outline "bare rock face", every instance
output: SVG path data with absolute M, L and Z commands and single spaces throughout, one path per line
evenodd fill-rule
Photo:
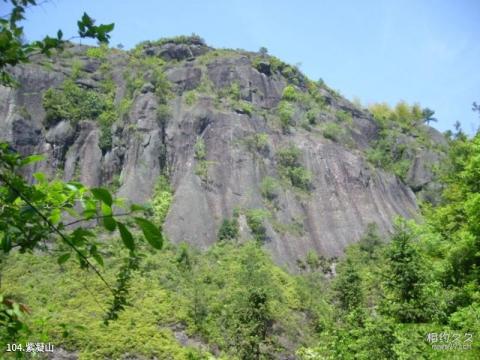
M 282 91 L 287 84 L 284 78 L 279 73 L 272 76 L 268 76 L 260 72 L 252 66 L 251 62 L 247 56 L 241 56 L 232 58 L 222 58 L 214 60 L 207 65 L 208 71 L 208 77 L 212 82 L 216 88 L 224 88 L 229 86 L 234 83 L 238 84 L 241 90 L 241 99 L 249 101 L 256 106 L 263 108 L 272 108 L 277 105 L 282 95 Z
M 200 85 L 202 73 L 200 69 L 189 62 L 182 67 L 177 67 L 167 70 L 167 78 L 176 86 L 174 86 L 177 93 L 181 94 L 185 91 L 193 90 Z
M 18 69 L 15 74 L 22 85 L 19 89 L 0 88 L 0 139 L 9 141 L 19 151 L 25 154 L 42 152 L 48 159 L 28 171 L 39 171 L 68 180 L 77 179 L 89 186 L 107 186 L 115 180 L 118 184 L 118 195 L 135 202 L 149 202 L 158 177 L 163 173 L 169 174 L 174 196 L 164 227 L 165 234 L 174 242 L 187 242 L 204 249 L 216 241 L 219 227 L 223 220 L 238 212 L 242 240 L 252 236 L 245 217 L 249 209 L 263 209 L 266 234 L 264 245 L 278 263 L 292 267 L 312 249 L 326 256 L 339 256 L 347 245 L 359 239 L 368 223 L 377 223 L 382 232 L 389 232 L 394 216 L 415 217 L 417 212 L 416 199 L 412 189 L 393 175 L 376 168 L 366 162 L 364 151 L 379 132 L 369 113 L 356 108 L 346 100 L 322 89 L 327 109 L 317 115 L 317 123 L 329 122 L 340 109 L 351 114 L 350 143 L 335 142 L 322 135 L 321 128 L 292 126 L 288 132 L 282 131 L 275 113 L 285 87 L 291 81 L 265 61 L 253 66 L 250 53 L 232 52 L 227 56 L 212 56 L 206 44 L 184 44 L 144 45 L 143 56 L 154 56 L 169 61 L 164 68 L 166 78 L 170 81 L 173 96 L 168 99 L 169 119 L 159 118 L 160 103 L 155 92 L 155 86 L 149 79 L 131 95 L 131 107 L 111 127 L 111 148 L 101 150 L 102 128 L 96 119 L 85 119 L 77 122 L 61 121 L 49 128 L 45 126 L 42 96 L 46 89 L 59 86 L 71 72 L 71 63 L 54 62 L 53 69 L 47 70 L 36 62 Z M 308 191 L 300 191 L 285 183 L 279 170 L 278 151 L 292 145 L 300 151 L 299 161 L 304 169 L 312 174 Z M 100 89 L 102 78 L 100 61 L 84 57 L 85 47 L 75 47 L 70 51 L 84 63 L 83 73 L 76 83 L 85 89 Z M 118 51 L 107 59 L 113 65 L 112 78 L 116 86 L 115 99 L 117 106 L 129 93 L 123 74 L 128 66 L 128 55 Z M 412 184 L 426 185 L 431 179 L 423 168 L 436 159 L 426 154 L 414 161 L 409 177 Z M 266 176 L 278 180 L 274 198 L 266 202 L 261 185 Z M 247 140 L 258 134 L 263 134 L 265 141 L 261 149 L 252 149 Z M 195 158 L 195 145 L 200 139 L 205 143 L 206 159 Z M 233 83 L 238 87 L 239 93 L 233 104 L 226 96 Z M 292 118 L 298 123 L 304 118 L 306 110 L 299 106 Z M 185 91 L 195 91 L 194 101 L 185 102 Z M 299 91 L 307 92 L 303 77 L 298 84 Z M 200 161 L 204 161 L 204 172 L 198 171 Z
M 174 117 L 179 119 L 179 124 L 173 123 L 167 129 L 169 150 L 172 154 L 173 184 L 176 190 L 175 198 L 165 225 L 165 230 L 171 239 L 179 239 L 205 248 L 215 241 L 218 229 L 223 219 L 232 216 L 234 209 L 249 209 L 264 208 L 265 204 L 260 191 L 260 184 L 265 176 L 278 177 L 275 150 L 293 144 L 303 152 L 302 164 L 313 174 L 312 191 L 308 194 L 298 194 L 292 189 L 280 190 L 274 204 L 275 210 L 266 222 L 267 232 L 266 246 L 278 262 L 291 265 L 296 259 L 304 257 L 310 249 L 329 256 L 339 256 L 352 239 L 359 239 L 368 223 L 376 222 L 383 231 L 389 231 L 393 216 L 414 217 L 417 210 L 414 193 L 396 177 L 370 167 L 360 155 L 355 154 L 328 140 L 299 133 L 287 137 L 274 133 L 270 134 L 269 153 L 261 155 L 249 152 L 241 143 L 241 139 L 259 132 L 268 132 L 268 125 L 263 119 L 239 114 L 213 112 L 202 114 L 203 104 L 188 110 L 181 109 Z M 193 149 L 196 137 L 203 138 L 207 148 L 208 160 L 211 164 L 208 182 L 203 182 L 195 173 L 195 160 L 193 156 Z M 202 121 L 208 125 L 201 127 Z

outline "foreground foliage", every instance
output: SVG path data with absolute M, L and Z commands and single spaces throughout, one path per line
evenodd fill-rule
M 0 248 L 2 252 L 0 256 L 0 266 L 10 253 L 21 254 L 39 252 L 52 254 L 59 265 L 65 264 L 70 258 L 75 257 L 81 269 L 92 271 L 113 298 L 104 317 L 105 323 L 118 317 L 118 313 L 123 310 L 127 304 L 126 298 L 132 271 L 138 267 L 137 263 L 139 243 L 136 228 L 141 231 L 146 242 L 156 249 L 162 249 L 163 237 L 159 228 L 142 216 L 147 209 L 134 204 L 128 206 L 121 201 L 113 198 L 109 191 L 103 188 L 95 188 L 89 189 L 76 182 L 48 181 L 44 173 L 33 173 L 34 184 L 27 183 L 20 173 L 25 166 L 31 166 L 43 157 L 34 155 L 27 157 L 20 156 L 7 143 L 0 143 Z M 98 268 L 104 266 L 103 244 L 92 230 L 95 223 L 103 226 L 108 233 L 114 233 L 117 229 L 123 245 L 129 252 L 129 260 L 126 266 L 120 268 L 116 286 L 112 287 Z M 0 342 L 2 346 L 16 340 L 22 332 L 29 332 L 23 320 L 24 315 L 29 312 L 28 307 L 16 300 L 15 296 L 7 291 L 0 281 Z M 120 214 L 117 209 L 125 209 Z
M 310 293 L 301 279 L 288 274 L 276 266 L 256 242 L 237 245 L 232 242 L 221 242 L 203 255 L 184 245 L 179 247 L 167 245 L 161 253 L 145 255 L 133 277 L 129 300 L 132 305 L 119 314 L 118 319 L 107 328 L 102 321 L 102 308 L 108 305 L 108 293 L 94 274 L 82 272 L 70 263 L 61 265 L 60 269 L 52 272 L 52 257 L 48 255 L 14 254 L 3 265 L 3 283 L 18 300 L 28 302 L 32 314 L 26 320 L 31 331 L 17 341 L 49 341 L 62 348 L 80 351 L 80 359 L 118 358 L 127 353 L 149 357 L 184 359 L 202 359 L 213 353 L 224 359 L 249 359 L 268 358 L 275 353 L 285 351 L 284 343 L 297 343 L 299 337 L 310 325 L 301 313 L 307 298 L 318 296 L 319 292 Z M 111 282 L 127 252 L 113 241 L 104 248 L 110 255 L 106 261 L 106 278 Z M 183 347 L 176 339 L 181 337 L 189 339 Z M 326 308 L 321 300 L 316 306 Z M 318 311 L 318 317 L 324 316 Z

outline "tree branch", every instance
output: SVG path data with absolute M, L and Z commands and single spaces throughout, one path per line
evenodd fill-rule
M 110 215 L 101 215 L 90 218 L 85 218 L 77 220 L 74 221 L 63 225 L 66 227 L 69 226 L 82 222 L 92 220 L 96 220 L 106 218 L 110 218 L 123 216 L 127 216 L 132 214 L 132 211 L 131 211 L 127 213 L 114 214 Z
M 80 250 L 76 248 L 76 247 L 42 212 L 32 203 L 17 189 L 0 173 L 0 180 L 2 181 L 24 201 L 28 205 L 39 215 L 52 231 L 60 236 L 64 242 L 74 250 L 80 258 L 84 260 L 89 267 L 91 268 L 107 287 L 112 294 L 115 295 L 114 291 L 102 275 L 98 270 Z

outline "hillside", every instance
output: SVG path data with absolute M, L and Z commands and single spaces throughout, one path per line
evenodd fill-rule
M 480 330 L 480 221 L 480 134 L 470 138 L 459 127 L 445 136 L 426 124 L 434 112 L 401 102 L 393 107 L 380 103 L 365 108 L 349 101 L 322 81 L 312 82 L 296 68 L 272 56 L 263 48 L 258 53 L 209 47 L 196 35 L 141 43 L 131 50 L 69 44 L 51 57 L 34 56 L 29 63 L 9 68 L 20 85 L 16 88 L 0 87 L 0 139 L 8 142 L 0 144 L 0 347 L 36 342 L 54 345 L 54 353 L 3 352 L 0 358 L 67 360 L 120 359 L 124 360 L 171 359 L 179 360 L 462 359 L 479 359 L 478 334 Z M 127 206 L 110 192 L 130 202 L 148 204 Z M 17 155 L 43 154 L 45 160 Z
M 279 264 L 286 264 L 291 268 L 311 250 L 328 257 L 341 255 L 346 245 L 358 241 L 369 223 L 376 223 L 382 233 L 390 231 L 394 216 L 415 217 L 418 209 L 414 191 L 421 195 L 432 186 L 432 167 L 440 157 L 446 142 L 441 134 L 417 121 L 415 127 L 398 127 L 402 122 L 386 124 L 365 109 L 359 108 L 321 82 L 312 82 L 297 69 L 269 55 L 238 50 L 213 49 L 195 36 L 141 43 L 133 51 L 72 45 L 51 59 L 39 56 L 29 64 L 13 70 L 21 86 L 17 89 L 0 88 L 0 136 L 23 154 L 42 153 L 48 158 L 29 173 L 40 170 L 54 177 L 80 181 L 90 186 L 107 186 L 121 196 L 135 202 L 151 202 L 167 186 L 173 195 L 163 229 L 172 243 L 187 242 L 203 249 L 216 242 L 221 224 L 233 219 L 239 223 L 240 239 L 259 238 Z M 386 155 L 385 144 L 398 144 L 395 156 Z

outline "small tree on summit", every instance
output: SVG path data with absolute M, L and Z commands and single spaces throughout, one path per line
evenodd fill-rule
M 425 108 L 422 113 L 423 118 L 423 122 L 428 124 L 429 126 L 430 122 L 436 122 L 438 121 L 437 118 L 433 117 L 433 116 L 435 113 L 435 111 L 434 111 L 429 108 Z

